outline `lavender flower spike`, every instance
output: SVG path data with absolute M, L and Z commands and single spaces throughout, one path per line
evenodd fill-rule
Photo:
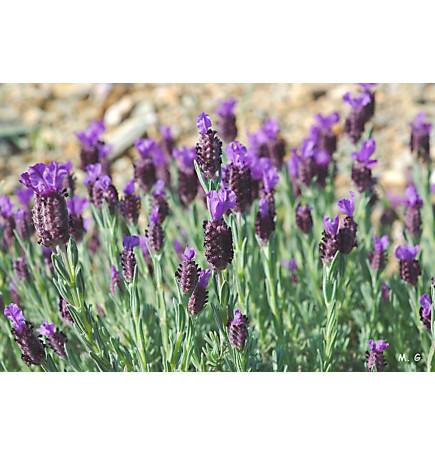
M 163 248 L 164 238 L 164 233 L 160 221 L 160 214 L 158 206 L 154 206 L 150 215 L 150 221 L 146 230 L 146 237 L 149 248 L 150 246 L 154 251 L 159 252 Z
M 198 265 L 194 262 L 193 258 L 195 257 L 196 253 L 194 249 L 187 246 L 183 254 L 182 258 L 182 262 L 179 266 L 175 274 L 177 279 L 178 284 L 183 294 L 188 294 L 192 292 L 195 288 L 198 280 L 198 276 L 199 272 Z
M 370 264 L 373 269 L 383 269 L 386 263 L 386 251 L 388 247 L 389 243 L 389 239 L 387 235 L 380 238 L 375 236 L 373 238 L 373 247 L 374 245 L 373 251 L 368 254 L 369 258 Z
M 371 139 L 364 142 L 360 150 L 351 154 L 354 161 L 352 168 L 352 175 L 351 173 L 352 180 L 360 193 L 371 190 L 375 182 L 372 176 L 372 168 L 378 161 L 370 158 L 376 150 L 376 142 L 372 139 Z
M 411 124 L 411 128 L 410 147 L 412 152 L 416 152 L 418 157 L 425 161 L 430 161 L 430 136 L 432 128 L 432 124 L 426 121 L 426 113 L 419 113 L 415 118 Z
M 199 140 L 196 146 L 196 158 L 199 166 L 202 172 L 207 179 L 213 179 L 220 170 L 221 166 L 222 143 L 217 135 L 216 131 L 211 128 L 212 124 L 209 116 L 205 113 L 201 113 L 197 119 L 197 125 L 199 132 Z
M 432 300 L 430 296 L 426 293 L 420 297 L 419 302 L 420 306 L 419 313 L 421 321 L 428 330 L 432 329 L 431 328 L 431 322 L 432 304 Z
M 222 137 L 224 141 L 228 143 L 235 140 L 237 136 L 237 131 L 236 118 L 234 112 L 236 101 L 233 97 L 229 99 L 225 100 L 220 104 L 216 110 L 216 112 L 219 116 L 218 128 L 220 136 Z
M 324 229 L 321 240 L 319 244 L 319 249 L 320 257 L 324 263 L 328 263 L 332 261 L 337 252 L 339 248 L 338 233 L 339 222 L 339 218 L 337 215 L 333 220 L 325 216 L 323 220 Z
M 228 336 L 231 344 L 240 351 L 244 349 L 248 335 L 247 321 L 247 317 L 241 313 L 240 309 L 236 309 L 234 313 L 233 319 L 228 322 Z
M 405 222 L 405 226 L 409 233 L 414 236 L 420 236 L 421 232 L 422 217 L 421 216 L 421 208 L 423 205 L 423 201 L 416 189 L 414 185 L 407 186 L 405 193 L 406 198 L 405 203 L 406 207 Z
M 376 342 L 372 339 L 368 340 L 369 350 L 366 354 L 367 362 L 367 369 L 370 371 L 383 371 L 385 368 L 384 351 L 389 348 L 389 344 L 385 341 L 381 339 Z
M 419 246 L 411 246 L 405 245 L 403 246 L 398 246 L 395 252 L 396 258 L 400 259 L 399 260 L 400 266 L 400 275 L 403 281 L 412 285 L 415 286 L 417 285 L 418 278 L 421 274 L 421 270 L 420 265 L 416 257 L 419 250 Z
M 45 355 L 44 347 L 41 342 L 34 333 L 32 324 L 26 321 L 20 308 L 16 304 L 12 303 L 4 308 L 4 314 L 11 323 L 13 336 L 21 351 L 23 361 L 28 365 L 39 365 L 43 362 Z
M 126 282 L 130 282 L 133 280 L 136 264 L 136 258 L 133 249 L 140 244 L 140 240 L 138 236 L 125 236 L 123 242 L 123 250 L 121 253 L 121 262 L 123 274 L 124 278 Z
M 211 269 L 206 269 L 200 271 L 197 284 L 192 294 L 189 299 L 188 304 L 188 310 L 191 315 L 198 315 L 202 311 L 206 304 L 208 299 L 208 293 L 207 289 L 211 273 Z
M 52 162 L 48 165 L 39 163 L 29 168 L 28 171 L 21 175 L 20 182 L 27 187 L 33 190 L 35 197 L 35 202 L 32 213 L 34 225 L 40 242 L 47 247 L 54 247 L 68 242 L 69 236 L 68 212 L 63 189 L 63 184 L 68 171 L 56 162 Z
M 80 241 L 82 239 L 85 232 L 85 227 L 84 220 L 82 214 L 84 210 L 89 204 L 87 198 L 82 198 L 78 196 L 75 196 L 67 201 L 67 205 L 69 212 L 69 226 L 70 234 L 76 241 Z
M 120 201 L 119 205 L 120 211 L 122 215 L 128 223 L 137 224 L 139 216 L 141 205 L 141 198 L 134 193 L 135 189 L 135 182 L 132 178 L 123 189 L 124 193 L 124 197 Z
M 39 327 L 39 333 L 47 339 L 49 345 L 58 356 L 62 358 L 66 358 L 65 345 L 67 340 L 65 335 L 62 331 L 56 330 L 54 323 L 49 323 L 46 321 Z

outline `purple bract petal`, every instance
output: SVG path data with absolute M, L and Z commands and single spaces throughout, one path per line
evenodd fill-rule
M 196 121 L 197 127 L 200 133 L 202 134 L 206 134 L 209 129 L 211 128 L 212 124 L 210 117 L 204 112 L 203 112 L 197 117 Z
M 5 195 L 1 196 L 0 197 L 0 215 L 5 218 L 10 218 L 13 214 L 13 205 L 9 197 Z
M 97 164 L 91 164 L 87 166 L 86 167 L 87 176 L 85 177 L 84 182 L 85 185 L 94 184 L 99 177 L 101 176 L 102 172 L 102 167 L 100 163 L 95 163 Z
M 54 323 L 50 323 L 47 321 L 46 321 L 40 325 L 39 329 L 39 333 L 43 336 L 48 337 L 52 337 L 55 333 L 55 325 Z
M 327 232 L 330 236 L 334 236 L 336 235 L 338 231 L 339 221 L 339 216 L 337 216 L 333 219 L 330 218 L 326 216 L 323 219 L 323 223 L 326 234 Z
M 24 315 L 22 311 L 18 305 L 12 303 L 6 306 L 4 310 L 4 314 L 8 319 L 11 323 L 13 328 L 19 333 L 26 325 Z
M 236 103 L 236 100 L 233 98 L 229 98 L 229 99 L 222 101 L 218 106 L 215 112 L 220 116 L 223 117 L 233 116 Z
M 39 163 L 30 167 L 27 172 L 21 174 L 20 182 L 27 187 L 31 189 L 36 193 L 42 196 L 63 190 L 63 186 L 65 178 L 68 174 L 68 170 L 62 165 L 54 161 L 47 165 L 42 163 Z
M 194 248 L 187 246 L 186 247 L 183 254 L 183 259 L 190 261 L 195 257 L 196 253 Z
M 76 195 L 69 199 L 67 201 L 67 206 L 70 213 L 71 214 L 76 216 L 80 216 L 88 205 L 89 203 L 87 199 Z
M 20 204 L 26 207 L 28 207 L 33 196 L 33 192 L 31 188 L 21 187 L 16 190 L 15 194 Z
M 354 202 L 355 197 L 354 192 L 350 192 L 350 198 L 348 199 L 344 198 L 344 199 L 339 200 L 337 204 L 340 211 L 343 214 L 350 217 L 353 217 L 355 207 Z
M 134 247 L 139 246 L 140 242 L 139 236 L 125 236 L 123 240 L 123 246 L 125 250 L 132 250 Z
M 376 143 L 374 139 L 370 139 L 365 141 L 359 151 L 352 153 L 352 158 L 361 164 L 371 168 L 377 163 L 377 160 L 370 160 L 371 155 L 375 152 L 376 147 Z
M 134 194 L 135 188 L 135 183 L 134 178 L 127 183 L 123 189 L 124 194 L 129 195 L 130 195 Z
M 207 193 L 207 200 L 208 206 L 211 216 L 213 220 L 217 220 L 221 219 L 224 214 L 235 206 L 236 200 L 236 196 L 233 191 L 221 188 L 220 190 L 216 191 L 212 191 Z
M 209 269 L 204 269 L 206 270 L 201 270 L 198 277 L 198 286 L 204 289 L 207 287 L 211 274 L 211 270 Z
M 227 145 L 226 151 L 229 159 L 233 163 L 242 165 L 248 162 L 248 154 L 247 149 L 244 145 L 237 141 L 234 141 Z
M 396 257 L 400 260 L 409 261 L 413 260 L 416 257 L 419 250 L 419 246 L 404 245 L 402 246 L 398 246 L 395 251 L 395 253 Z

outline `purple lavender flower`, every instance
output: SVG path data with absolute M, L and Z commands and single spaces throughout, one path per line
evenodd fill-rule
M 227 154 L 231 161 L 229 165 L 224 168 L 223 179 L 222 178 L 225 187 L 233 191 L 236 196 L 235 211 L 242 213 L 248 209 L 252 201 L 252 191 L 251 184 L 252 182 L 251 171 L 248 165 L 248 156 L 246 147 L 236 141 L 234 141 L 227 146 Z
M 207 288 L 211 274 L 211 269 L 206 269 L 199 272 L 197 284 L 193 291 L 193 292 L 189 299 L 188 304 L 188 312 L 192 315 L 198 315 L 202 311 L 206 304 L 208 299 L 208 292 Z
M 409 233 L 414 236 L 418 237 L 421 233 L 421 226 L 422 222 L 421 213 L 421 209 L 423 202 L 414 185 L 409 185 L 405 192 L 406 197 L 405 204 L 406 208 L 405 221 L 405 226 Z
M 350 198 L 348 199 L 345 198 L 338 201 L 338 206 L 340 211 L 345 217 L 343 221 L 343 226 L 339 230 L 337 238 L 338 240 L 338 247 L 339 251 L 345 254 L 350 253 L 353 248 L 357 246 L 357 241 L 356 237 L 357 233 L 357 225 L 353 218 L 354 208 L 354 193 L 350 191 Z
M 351 139 L 354 144 L 358 142 L 364 132 L 365 124 L 367 120 L 367 110 L 366 106 L 370 104 L 371 98 L 367 93 L 364 92 L 356 96 L 352 96 L 349 92 L 343 96 L 343 100 L 351 106 L 351 110 L 345 122 L 345 131 Z
M 384 268 L 387 260 L 387 255 L 386 251 L 389 245 L 389 236 L 385 235 L 381 237 L 373 236 L 373 251 L 369 253 L 368 257 L 369 257 L 370 264 L 373 269 L 378 269 L 380 270 Z
M 69 239 L 69 233 L 68 212 L 63 189 L 63 183 L 68 171 L 56 162 L 52 162 L 48 165 L 39 163 L 29 168 L 27 172 L 21 174 L 20 182 L 28 188 L 32 189 L 35 195 L 35 202 L 32 213 L 33 215 L 33 221 L 39 240 L 45 247 L 53 247 L 67 243 Z
M 352 168 L 352 180 L 360 193 L 367 191 L 371 191 L 375 182 L 372 173 L 372 169 L 377 162 L 377 161 L 370 158 L 376 150 L 376 142 L 372 138 L 364 142 L 360 150 L 351 154 L 354 161 Z
M 376 106 L 375 93 L 374 91 L 377 85 L 376 83 L 360 83 L 359 85 L 363 93 L 366 94 L 369 98 L 369 103 L 366 104 L 364 108 L 364 118 L 366 122 L 370 120 L 374 115 Z
M 421 269 L 418 261 L 416 257 L 419 250 L 419 246 L 404 245 L 402 246 L 398 246 L 395 251 L 396 258 L 399 259 L 400 267 L 400 275 L 403 281 L 412 285 L 416 286 L 418 279 L 419 275 L 421 275 Z
M 161 148 L 165 154 L 166 158 L 168 159 L 173 156 L 172 155 L 173 151 L 175 147 L 175 141 L 173 135 L 172 130 L 170 126 L 162 125 L 160 128 L 160 132 L 162 139 L 160 143 Z
M 157 179 L 157 174 L 156 167 L 153 156 L 155 152 L 154 151 L 157 146 L 156 142 L 150 139 L 139 139 L 135 141 L 135 146 L 140 155 L 140 159 L 134 162 L 134 175 L 136 181 L 145 192 L 149 192 Z
M 247 326 L 248 320 L 246 316 L 242 314 L 240 310 L 236 309 L 234 313 L 234 317 L 228 323 L 228 335 L 230 343 L 236 348 L 240 351 L 244 349 L 248 335 L 248 328 Z
M 426 293 L 420 297 L 419 302 L 420 306 L 419 313 L 421 321 L 424 325 L 430 332 L 431 329 L 431 320 L 432 304 L 432 300 L 430 296 Z
M 133 224 L 137 224 L 139 216 L 141 205 L 141 200 L 139 196 L 135 194 L 135 189 L 134 187 L 135 181 L 131 179 L 123 189 L 124 197 L 120 201 L 119 205 L 121 214 L 127 222 Z
M 190 204 L 195 198 L 198 192 L 199 181 L 194 168 L 194 162 L 196 155 L 196 149 L 194 148 L 183 147 L 183 148 L 173 150 L 173 155 L 176 160 L 178 168 L 178 192 L 181 203 L 186 206 Z
M 337 146 L 337 135 L 333 132 L 332 127 L 340 121 L 340 116 L 338 112 L 334 112 L 328 115 L 317 114 L 315 117 L 315 124 L 311 128 L 310 133 L 310 137 L 315 141 L 316 147 L 320 150 L 326 151 L 331 158 L 336 150 Z
M 178 239 L 174 239 L 173 244 L 174 249 L 177 255 L 180 259 L 183 259 L 184 248 Z
M 111 150 L 111 146 L 108 145 L 101 139 L 102 135 L 105 131 L 105 126 L 103 121 L 97 121 L 93 120 L 85 130 L 77 132 L 76 135 L 81 144 L 80 158 L 81 162 L 81 167 L 84 171 L 88 165 L 99 163 L 103 163 L 103 167 L 107 167 L 108 163 L 106 159 Z
M 197 117 L 196 121 L 199 132 L 199 140 L 196 146 L 196 159 L 201 170 L 201 171 L 207 179 L 213 179 L 220 171 L 221 165 L 222 143 L 218 136 L 216 131 L 211 128 L 212 124 L 209 116 L 203 112 Z
M 210 265 L 216 270 L 223 270 L 230 264 L 233 258 L 233 250 L 232 233 L 231 229 L 225 222 L 222 217 L 227 211 L 232 209 L 235 205 L 236 198 L 234 192 L 226 190 L 221 188 L 219 191 L 212 191 L 207 194 L 207 198 L 208 206 L 212 220 L 204 222 L 204 241 L 205 255 Z
M 25 240 L 29 239 L 32 234 L 34 230 L 31 213 L 26 209 L 20 208 L 16 210 L 15 217 L 15 223 L 16 229 L 20 237 Z
M 295 217 L 296 225 L 303 233 L 308 234 L 311 232 L 313 225 L 313 221 L 311 213 L 311 208 L 307 205 L 303 205 L 298 202 L 295 213 Z
M 149 224 L 146 230 L 146 237 L 148 245 L 151 248 L 156 252 L 160 252 L 163 247 L 164 239 L 164 233 L 160 221 L 159 207 L 154 206 L 151 211 Z
M 158 180 L 155 185 L 153 190 L 152 197 L 152 208 L 155 209 L 158 215 L 158 223 L 162 224 L 169 214 L 169 206 L 166 197 L 165 188 L 165 184 L 163 180 Z
M 188 295 L 195 289 L 198 279 L 199 270 L 197 265 L 194 260 L 193 260 L 196 254 L 195 250 L 192 248 L 187 246 L 183 254 L 182 258 L 182 262 L 179 266 L 177 270 L 175 275 L 177 279 L 178 284 L 183 294 Z
M 366 354 L 367 362 L 367 367 L 368 371 L 383 371 L 385 368 L 384 351 L 389 348 L 389 344 L 382 339 L 377 341 L 377 342 L 372 339 L 368 340 L 369 350 Z
M 323 220 L 324 229 L 321 240 L 319 246 L 320 257 L 324 263 L 329 263 L 335 256 L 339 248 L 338 234 L 339 222 L 339 217 L 337 216 L 333 219 L 325 216 Z
M 0 226 L 3 232 L 2 246 L 5 251 L 13 245 L 14 238 L 15 220 L 13 214 L 13 204 L 8 196 L 0 196 L 0 221 L 2 222 Z
M 111 177 L 107 175 L 101 175 L 95 182 L 92 188 L 92 196 L 91 201 L 96 207 L 101 208 L 103 202 L 106 202 L 108 206 L 110 211 L 113 212 L 118 208 L 119 203 L 119 199 L 118 192 L 115 186 L 113 185 Z
M 284 139 L 280 135 L 280 130 L 278 122 L 274 119 L 269 118 L 264 121 L 260 130 L 257 132 L 256 137 L 257 146 L 259 150 L 259 155 L 267 157 L 271 159 L 272 163 L 277 169 L 281 169 L 285 155 L 286 143 Z
M 430 161 L 430 136 L 432 128 L 432 124 L 426 120 L 426 113 L 419 113 L 415 118 L 411 124 L 411 128 L 410 147 L 412 152 L 416 152 L 418 157 L 425 161 Z
M 123 274 L 124 278 L 126 282 L 131 282 L 134 276 L 136 264 L 136 258 L 133 249 L 140 244 L 139 236 L 125 236 L 123 242 L 123 250 L 121 253 L 121 262 Z
M 89 204 L 87 198 L 82 198 L 78 196 L 73 196 L 71 199 L 67 200 L 67 205 L 69 212 L 69 230 L 70 234 L 77 242 L 81 241 L 85 232 L 85 227 L 84 220 L 82 215 L 84 210 Z
M 222 137 L 225 142 L 229 143 L 235 140 L 237 136 L 237 131 L 236 118 L 234 112 L 236 101 L 234 98 L 229 98 L 229 99 L 222 101 L 217 108 L 216 111 L 219 117 L 218 126 L 219 135 Z
M 58 356 L 62 358 L 66 358 L 65 345 L 67 339 L 65 335 L 62 331 L 56 329 L 54 323 L 50 323 L 46 320 L 39 328 L 39 333 L 47 339 L 49 345 L 52 349 Z
M 32 324 L 26 321 L 22 312 L 18 305 L 12 303 L 4 308 L 4 314 L 11 323 L 13 336 L 21 351 L 23 361 L 28 365 L 40 365 L 43 361 L 45 357 L 45 353 L 44 348 L 41 342 L 34 333 Z
M 261 244 L 266 245 L 275 229 L 275 216 L 272 208 L 271 210 L 269 199 L 261 198 L 259 202 L 259 209 L 256 215 L 255 224 L 255 228 L 256 234 Z

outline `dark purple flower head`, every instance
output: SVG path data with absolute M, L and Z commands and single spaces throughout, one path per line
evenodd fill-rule
M 354 96 L 349 92 L 347 92 L 343 97 L 343 101 L 347 103 L 355 110 L 359 110 L 363 108 L 370 103 L 370 96 L 366 92 L 362 92 L 362 93 Z
M 11 323 L 14 330 L 18 333 L 22 332 L 26 327 L 26 323 L 23 312 L 18 305 L 12 303 L 6 306 L 4 310 L 4 314 L 8 319 Z
M 243 350 L 248 336 L 247 321 L 247 317 L 241 313 L 240 309 L 236 309 L 234 313 L 233 319 L 228 322 L 228 333 L 229 339 L 231 344 L 239 350 Z
M 125 250 L 132 250 L 134 247 L 139 246 L 140 242 L 139 236 L 125 236 L 123 240 L 123 246 Z
M 339 223 L 339 216 L 337 216 L 333 219 L 330 218 L 326 216 L 323 219 L 323 223 L 325 232 L 329 235 L 333 237 L 337 235 L 338 231 Z
M 314 159 L 314 163 L 319 167 L 323 168 L 327 168 L 332 159 L 331 156 L 327 151 L 323 150 L 316 150 L 313 157 Z
M 423 318 L 430 318 L 432 306 L 432 301 L 430 296 L 426 293 L 420 297 L 419 302 L 421 309 L 421 313 Z
M 91 164 L 86 166 L 86 170 L 87 174 L 84 180 L 84 183 L 86 186 L 94 184 L 97 180 L 102 174 L 102 167 L 100 163 L 95 163 L 97 164 Z
M 344 198 L 344 199 L 339 200 L 337 204 L 339 209 L 342 214 L 347 216 L 353 218 L 354 211 L 355 207 L 354 202 L 355 196 L 353 192 L 349 192 L 350 196 L 349 199 Z
M 76 216 L 81 216 L 84 210 L 88 205 L 89 204 L 88 199 L 77 196 L 73 196 L 73 197 L 67 200 L 67 206 L 69 211 L 71 215 Z
M 211 274 L 211 270 L 209 269 L 203 269 L 205 270 L 201 270 L 198 277 L 198 286 L 204 289 L 207 288 Z
M 385 351 L 385 350 L 389 348 L 389 344 L 385 341 L 381 339 L 377 341 L 370 339 L 368 342 L 369 347 L 371 351 L 373 351 L 377 353 L 381 353 Z
M 259 202 L 259 209 L 260 213 L 263 218 L 267 217 L 269 214 L 269 203 L 267 199 L 262 198 Z
M 193 170 L 195 157 L 196 157 L 196 148 L 183 147 L 183 148 L 176 149 L 172 152 L 177 162 L 179 169 L 185 172 L 189 173 Z
M 105 126 L 103 120 L 99 120 L 101 121 L 93 120 L 85 130 L 77 132 L 76 136 L 83 146 L 90 148 L 95 146 L 100 140 L 102 135 L 105 131 Z
M 206 134 L 209 129 L 211 128 L 212 124 L 210 117 L 204 112 L 203 112 L 197 117 L 196 121 L 197 127 L 200 133 L 205 134 Z
M 62 165 L 54 161 L 47 165 L 43 163 L 39 163 L 30 167 L 27 172 L 21 174 L 20 182 L 28 188 L 32 189 L 34 193 L 43 196 L 55 193 L 59 193 L 63 190 L 65 178 L 68 174 L 68 170 Z
M 398 246 L 395 251 L 396 258 L 403 261 L 411 261 L 415 259 L 419 250 L 419 246 L 404 245 L 402 246 Z
M 236 201 L 236 196 L 233 191 L 222 188 L 217 191 L 212 191 L 207 193 L 207 201 L 209 210 L 212 220 L 220 220 L 225 213 L 235 207 Z
M 55 333 L 55 325 L 54 323 L 50 323 L 47 321 L 46 321 L 40 325 L 39 329 L 39 333 L 43 336 L 47 337 L 52 337 Z
M 13 216 L 13 205 L 9 197 L 5 195 L 1 196 L 0 197 L 0 216 L 6 219 Z
M 411 128 L 415 134 L 416 133 L 430 134 L 432 129 L 432 124 L 426 120 L 427 118 L 426 113 L 420 112 L 422 113 L 417 114 L 411 124 Z
M 229 98 L 229 99 L 222 101 L 218 106 L 215 111 L 219 116 L 224 117 L 233 116 L 236 104 L 236 100 L 233 98 Z
M 248 161 L 248 154 L 247 149 L 244 145 L 237 141 L 234 141 L 227 145 L 226 150 L 229 160 L 237 165 L 245 165 Z
M 406 198 L 405 203 L 406 206 L 416 208 L 416 207 L 420 207 L 423 205 L 423 201 L 419 194 L 418 193 L 416 188 L 414 184 L 407 186 L 405 193 Z
M 352 153 L 352 157 L 354 160 L 368 168 L 372 168 L 378 161 L 370 159 L 375 151 L 376 147 L 376 143 L 374 139 L 370 139 L 366 141 L 365 140 L 360 150 L 357 152 Z
M 187 246 L 186 247 L 183 253 L 182 258 L 188 261 L 191 261 L 195 257 L 196 253 L 194 248 Z
M 15 194 L 20 204 L 25 207 L 28 207 L 30 203 L 33 196 L 33 192 L 31 188 L 21 187 L 16 190 Z
M 374 251 L 379 252 L 379 253 L 383 252 L 388 248 L 389 244 L 389 239 L 388 235 L 385 235 L 381 237 L 373 236 L 373 241 Z
M 111 275 L 110 290 L 113 295 L 115 296 L 117 288 L 119 291 L 122 287 L 122 282 L 120 276 L 120 274 L 116 267 L 113 264 L 111 267 Z

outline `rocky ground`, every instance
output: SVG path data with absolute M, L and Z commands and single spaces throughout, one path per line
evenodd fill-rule
M 17 182 L 17 174 L 36 161 L 63 160 L 70 159 L 77 164 L 79 147 L 74 132 L 84 128 L 93 118 L 104 118 L 107 126 L 106 140 L 114 145 L 114 167 L 115 181 L 129 165 L 130 159 L 124 155 L 134 140 L 146 132 L 151 136 L 157 135 L 161 124 L 171 125 L 180 144 L 193 145 L 195 141 L 195 117 L 203 110 L 212 113 L 220 100 L 233 95 L 238 101 L 237 114 L 241 142 L 246 141 L 246 132 L 255 130 L 266 116 L 273 116 L 280 121 L 283 134 L 291 147 L 296 147 L 307 132 L 315 112 L 340 111 L 343 120 L 349 108 L 342 101 L 343 94 L 349 90 L 355 90 L 355 84 L 2 84 L 0 90 L 0 193 L 13 191 Z M 409 123 L 417 112 L 425 111 L 431 120 L 435 120 L 435 84 L 380 84 L 377 90 L 377 108 L 374 126 L 374 135 L 378 143 L 377 155 L 381 160 L 377 169 L 381 184 L 388 189 L 402 188 L 405 182 L 406 168 L 413 162 L 408 148 L 409 134 Z

